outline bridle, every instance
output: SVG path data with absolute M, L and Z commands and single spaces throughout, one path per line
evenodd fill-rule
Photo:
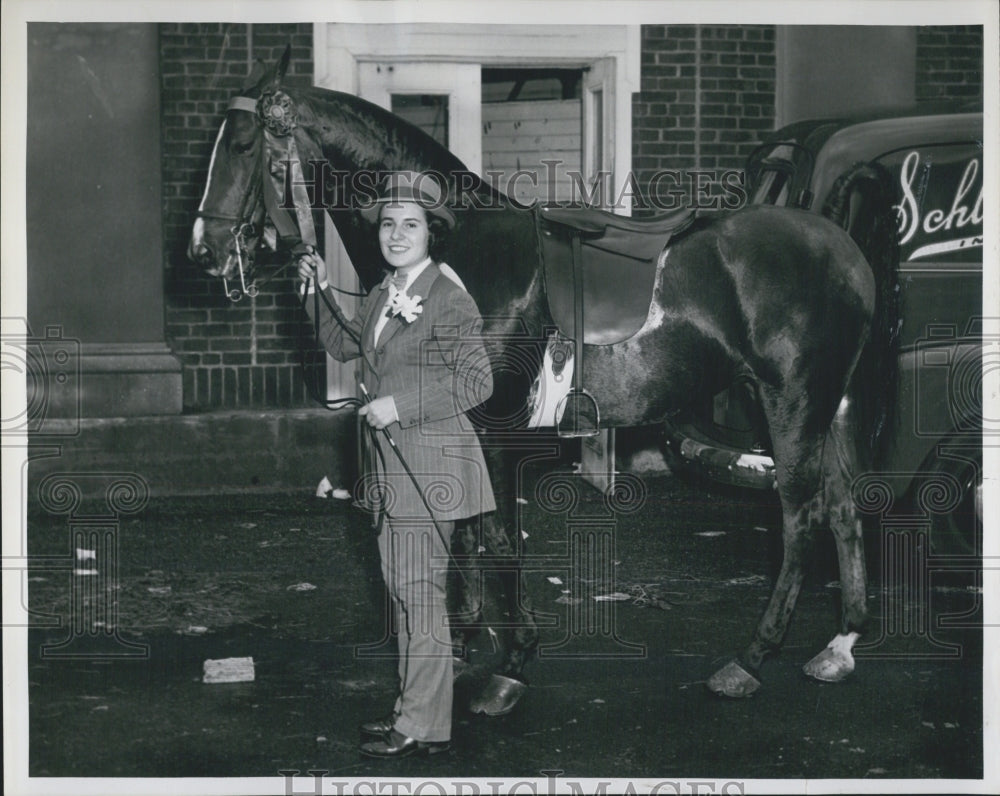
M 203 202 L 197 213 L 198 217 L 229 222 L 238 269 L 239 285 L 230 289 L 228 278 L 222 277 L 225 292 L 230 301 L 237 302 L 244 296 L 255 297 L 260 294 L 255 279 L 253 256 L 249 243 L 259 235 L 255 219 L 264 212 L 263 203 L 263 191 L 264 179 L 259 170 L 265 168 L 265 154 L 266 137 L 262 132 L 260 142 L 256 145 L 258 149 L 258 167 L 250 171 L 242 191 L 237 213 L 233 215 L 206 209 Z M 264 98 L 260 100 L 244 96 L 236 96 L 230 101 L 227 111 L 236 110 L 252 113 L 258 125 L 262 125 L 259 107 Z M 288 263 L 278 267 L 265 281 L 269 281 L 286 267 Z

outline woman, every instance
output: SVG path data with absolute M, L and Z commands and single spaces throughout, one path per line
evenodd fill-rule
M 371 399 L 358 412 L 373 430 L 376 456 L 362 480 L 362 501 L 380 516 L 379 548 L 382 570 L 393 604 L 398 631 L 400 692 L 390 715 L 361 725 L 362 734 L 369 737 L 359 750 L 369 757 L 392 757 L 443 752 L 449 748 L 452 706 L 452 647 L 446 618 L 445 593 L 450 541 L 455 521 L 496 509 L 479 441 L 465 413 L 491 396 L 493 385 L 490 363 L 480 336 L 482 320 L 473 298 L 431 258 L 456 220 L 442 201 L 439 186 L 427 175 L 402 172 L 392 174 L 381 188 L 376 203 L 361 214 L 377 224 L 381 252 L 392 273 L 366 297 L 356 318 L 349 321 L 319 301 L 319 333 L 326 350 L 340 361 L 361 358 L 361 381 Z M 325 264 L 316 254 L 307 254 L 300 259 L 299 274 L 309 291 L 317 283 L 335 308 L 334 297 L 326 282 Z M 414 476 L 408 475 L 380 429 L 388 429 Z

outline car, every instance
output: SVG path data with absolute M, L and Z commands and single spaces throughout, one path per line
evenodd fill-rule
M 820 213 L 838 179 L 861 162 L 885 169 L 896 190 L 901 325 L 899 336 L 897 418 L 876 473 L 861 474 L 854 493 L 875 482 L 889 488 L 891 505 L 861 506 L 870 514 L 911 518 L 913 526 L 927 529 L 934 553 L 965 555 L 981 553 L 982 509 L 983 217 L 983 112 L 953 106 L 875 114 L 863 117 L 801 121 L 779 129 L 749 156 L 745 171 L 748 202 L 797 207 Z M 766 428 L 751 381 L 739 381 L 715 396 L 711 403 L 671 419 L 665 430 L 671 468 L 742 487 L 773 489 L 774 471 Z M 874 216 L 860 200 L 842 222 L 859 242 Z

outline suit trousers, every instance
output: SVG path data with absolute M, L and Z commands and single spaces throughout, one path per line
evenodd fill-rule
M 400 692 L 394 709 L 397 714 L 395 729 L 406 736 L 429 742 L 450 741 L 453 697 L 452 647 L 446 607 L 446 585 L 448 570 L 448 548 L 454 528 L 453 521 L 438 521 L 438 528 L 427 518 L 396 518 L 386 515 L 378 540 L 383 575 L 390 595 L 398 632 Z

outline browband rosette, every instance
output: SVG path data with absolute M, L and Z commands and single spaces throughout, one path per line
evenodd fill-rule
M 298 123 L 296 110 L 292 99 L 282 91 L 276 91 L 262 95 L 258 105 L 258 115 L 265 128 L 273 134 L 279 136 L 287 136 L 294 130 Z

